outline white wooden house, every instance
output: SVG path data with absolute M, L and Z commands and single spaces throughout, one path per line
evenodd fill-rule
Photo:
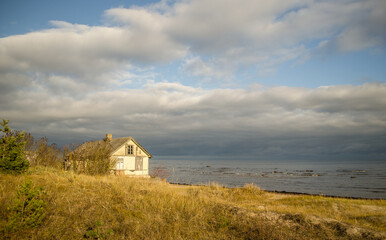
M 117 175 L 147 176 L 149 176 L 149 159 L 153 157 L 135 140 L 132 137 L 112 138 L 112 134 L 106 134 L 106 139 L 102 140 L 109 144 L 111 151 L 110 155 L 111 159 L 116 162 L 115 167 L 112 171 Z M 103 141 L 95 141 L 93 142 L 88 142 L 81 145 L 78 149 L 87 148 L 91 148 L 92 146 L 102 142 Z
M 131 137 L 126 137 L 113 139 L 111 134 L 106 134 L 106 140 L 110 142 L 112 149 L 111 157 L 116 159 L 116 166 L 114 170 L 117 175 L 132 175 L 149 176 L 149 159 L 153 157 L 135 140 Z

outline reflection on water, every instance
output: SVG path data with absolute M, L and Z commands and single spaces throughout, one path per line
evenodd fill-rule
M 168 181 L 173 182 L 187 184 L 207 184 L 210 182 L 216 182 L 228 187 L 238 187 L 243 186 L 248 183 L 253 183 L 264 189 L 269 190 L 318 194 L 352 197 L 377 198 L 386 198 L 386 161 L 329 162 L 285 161 L 278 161 L 268 162 L 239 160 L 241 161 L 219 160 L 151 160 L 151 171 L 156 168 L 163 167 L 167 169 L 168 173 Z

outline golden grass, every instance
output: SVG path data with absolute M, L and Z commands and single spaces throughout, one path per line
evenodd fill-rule
M 242 188 L 229 189 L 213 183 L 209 186 L 184 186 L 168 184 L 156 179 L 147 179 L 112 176 L 96 176 L 78 175 L 68 172 L 46 168 L 32 168 L 29 173 L 17 176 L 7 175 L 0 175 L 0 236 L 11 239 L 76 239 L 91 238 L 98 239 L 367 239 L 383 239 L 385 231 L 386 200 L 355 200 L 314 196 L 267 193 L 252 185 L 247 185 Z M 21 229 L 15 232 L 7 232 L 5 228 L 9 214 L 7 207 L 15 196 L 15 191 L 20 184 L 24 183 L 25 179 L 29 179 L 37 186 L 43 187 L 47 203 L 45 220 L 40 227 L 33 229 Z

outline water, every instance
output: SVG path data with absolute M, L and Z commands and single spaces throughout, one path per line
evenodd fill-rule
M 265 161 L 239 160 L 235 161 L 227 160 L 153 160 L 152 158 L 151 163 L 150 171 L 157 169 L 164 168 L 167 172 L 167 180 L 170 182 L 186 184 L 203 185 L 213 182 L 229 187 L 240 187 L 251 182 L 264 190 L 306 193 L 350 197 L 373 198 L 381 198 L 386 199 L 386 161 L 379 160 L 375 161 L 332 161 L 324 162 L 302 161 Z

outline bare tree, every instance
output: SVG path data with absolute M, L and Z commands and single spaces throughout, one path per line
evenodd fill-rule
M 162 165 L 158 165 L 160 166 L 157 166 L 153 168 L 151 173 L 150 175 L 151 177 L 155 177 L 163 179 L 165 179 L 169 176 L 169 172 L 167 168 Z

